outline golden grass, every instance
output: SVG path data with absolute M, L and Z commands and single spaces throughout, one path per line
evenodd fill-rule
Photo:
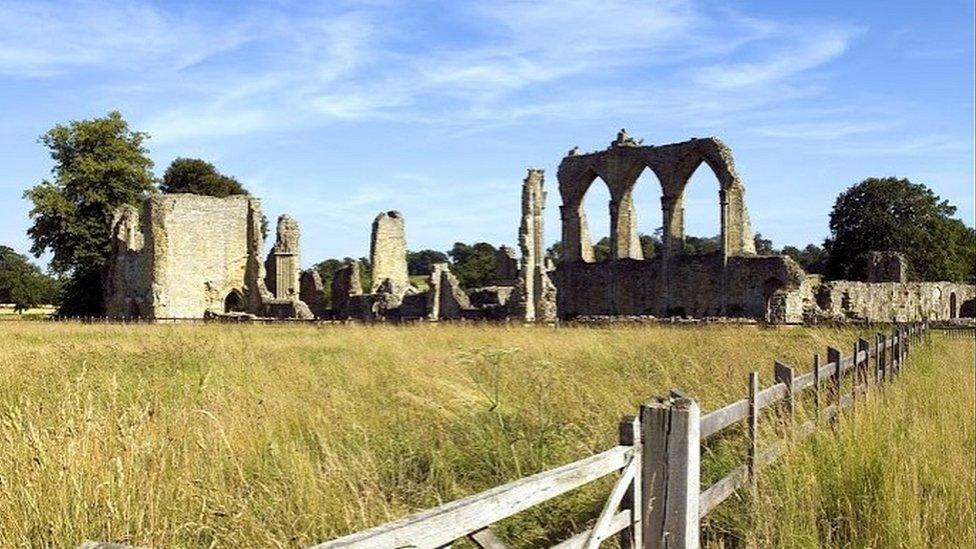
M 808 442 L 796 446 L 761 480 L 759 496 L 748 537 L 759 547 L 893 547 L 916 548 L 941 547 L 976 547 L 976 348 L 973 340 L 948 340 L 935 336 L 932 348 L 913 354 L 902 377 L 843 418 L 837 433 L 821 432 Z
M 69 546 L 89 538 L 151 546 L 294 546 L 323 541 L 577 459 L 614 445 L 617 421 L 648 397 L 679 386 L 700 400 L 705 411 L 744 396 L 746 373 L 757 368 L 768 386 L 775 357 L 809 370 L 811 353 L 831 344 L 847 350 L 857 333 L 848 329 L 759 329 L 747 327 L 682 327 L 538 328 L 472 325 L 362 326 L 94 325 L 3 322 L 0 331 L 0 546 L 31 545 Z M 560 539 L 595 517 L 606 495 L 606 484 L 580 491 L 506 521 L 499 530 L 517 546 L 539 546 Z

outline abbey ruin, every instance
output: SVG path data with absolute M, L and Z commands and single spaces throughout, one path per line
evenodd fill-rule
M 902 322 L 976 316 L 976 286 L 944 282 L 907 282 L 904 257 L 884 250 L 872 254 L 863 281 L 824 281 L 807 273 L 787 255 L 757 255 L 742 182 L 735 168 L 730 148 L 714 137 L 663 145 L 645 145 L 622 130 L 608 148 L 585 154 L 574 148 L 562 159 L 557 174 L 560 205 L 562 255 L 556 265 L 546 255 L 544 221 L 546 198 L 543 170 L 529 169 L 522 185 L 517 251 L 504 245 L 498 251 L 492 285 L 464 291 L 447 264 L 434 264 L 423 288 L 414 287 L 408 276 L 406 222 L 400 211 L 380 212 L 373 222 L 370 244 L 371 285 L 364 290 L 358 261 L 343 266 L 326 289 L 318 273 L 300 270 L 300 233 L 297 221 L 286 215 L 278 219 L 275 244 L 264 258 L 260 200 L 249 196 L 216 198 L 184 194 L 152 195 L 138 207 L 122 207 L 113 219 L 111 259 L 105 273 L 106 311 L 111 318 L 285 318 L 374 321 L 491 319 L 547 322 L 597 317 L 729 317 L 788 324 L 830 321 Z M 706 254 L 687 254 L 684 244 L 685 190 L 693 174 L 704 165 L 716 175 L 720 222 L 719 251 Z M 661 185 L 662 249 L 652 257 L 644 258 L 637 229 L 634 187 L 645 169 L 653 173 Z M 610 190 L 610 257 L 597 262 L 583 206 L 584 195 L 598 181 Z

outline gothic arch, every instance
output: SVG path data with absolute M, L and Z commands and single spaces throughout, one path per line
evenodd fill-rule
M 613 193 L 608 182 L 593 166 L 589 166 L 565 179 L 560 171 L 560 189 L 564 203 L 561 205 L 563 257 L 567 260 L 582 260 L 586 262 L 591 262 L 595 261 L 592 241 L 584 205 L 585 198 L 595 181 L 599 179 L 602 184 L 606 185 L 612 197 Z

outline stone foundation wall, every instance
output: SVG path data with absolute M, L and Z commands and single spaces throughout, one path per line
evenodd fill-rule
M 881 282 L 873 283 L 849 281 L 832 281 L 823 283 L 816 289 L 817 304 L 827 319 L 881 322 L 941 321 L 959 317 L 966 309 L 965 305 L 976 299 L 976 286 L 944 282 Z
M 660 257 L 644 260 L 623 259 L 598 263 L 575 262 L 559 264 L 553 276 L 557 289 L 557 299 L 560 318 L 567 319 L 579 316 L 618 315 L 689 316 L 693 317 L 724 316 L 746 317 L 766 320 L 770 301 L 776 291 L 788 292 L 801 289 L 806 275 L 793 260 L 784 256 L 740 256 L 729 258 L 727 266 L 723 268 L 721 253 L 677 256 L 666 265 Z M 789 307 L 781 314 L 791 322 L 801 322 L 804 297 L 789 295 Z M 666 267 L 669 271 L 668 278 L 662 273 Z M 813 300 L 808 291 L 807 301 Z

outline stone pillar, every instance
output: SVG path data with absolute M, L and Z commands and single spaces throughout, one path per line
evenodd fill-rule
M 724 240 L 726 244 L 726 256 L 756 253 L 754 238 L 748 213 L 744 200 L 744 189 L 739 183 L 725 188 L 724 204 L 723 208 L 725 221 L 723 225 Z
M 613 199 L 610 203 L 611 231 L 611 253 L 613 258 L 643 259 L 637 227 L 636 213 L 634 208 L 632 191 L 628 190 L 618 198 Z
M 435 263 L 428 280 L 427 307 L 429 321 L 462 319 L 462 311 L 471 308 L 470 301 L 466 293 L 462 290 L 458 281 L 451 271 L 447 263 Z
M 662 255 L 665 259 L 683 253 L 684 237 L 684 216 L 683 197 L 679 196 L 668 196 L 666 195 L 661 197 L 662 209 L 662 244 L 663 248 Z
M 592 243 L 590 239 L 585 213 L 582 208 L 582 202 L 575 202 L 570 204 L 561 206 L 563 261 L 577 261 L 594 262 L 594 257 Z
M 375 219 L 372 226 L 370 253 L 370 258 L 372 266 L 372 283 L 371 292 L 375 293 L 388 280 L 389 286 L 394 293 L 401 294 L 409 285 L 409 280 L 406 257 L 406 247 L 404 225 L 404 219 L 401 213 L 397 211 L 381 212 Z
M 333 314 L 336 319 L 345 319 L 351 316 L 349 304 L 351 296 L 357 296 L 362 294 L 362 289 L 360 277 L 360 267 L 359 262 L 354 260 L 349 264 L 341 268 L 334 274 L 330 290 Z
M 546 195 L 543 189 L 544 181 L 544 170 L 530 169 L 523 183 L 522 196 L 522 218 L 519 231 L 519 245 L 522 255 L 517 287 L 516 314 L 526 321 L 554 321 L 556 317 L 555 296 L 555 287 L 549 278 L 546 265 L 544 233 L 544 212 Z M 580 216 L 581 223 L 580 227 L 585 229 L 585 218 Z M 564 220 L 564 232 L 567 225 Z M 592 248 L 590 254 L 592 261 Z
M 300 275 L 299 260 L 299 244 L 300 232 L 296 220 L 287 215 L 283 215 L 278 218 L 275 244 L 269 253 L 266 263 L 266 286 L 275 299 L 297 299 L 299 292 L 299 279 Z

